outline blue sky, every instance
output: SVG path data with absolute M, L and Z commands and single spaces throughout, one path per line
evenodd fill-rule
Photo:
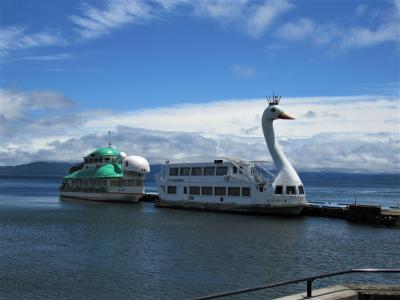
M 1 133 L 3 153 L 2 165 L 41 159 L 60 160 L 55 154 L 63 144 L 71 140 L 80 141 L 91 135 L 92 140 L 81 149 L 72 148 L 63 158 L 76 160 L 103 138 L 107 127 L 116 132 L 126 132 L 128 127 L 135 133 L 139 127 L 151 141 L 156 130 L 159 138 L 180 132 L 207 139 L 203 143 L 219 143 L 227 133 L 232 141 L 246 133 L 256 140 L 261 133 L 257 122 L 260 99 L 274 91 L 287 97 L 289 107 L 305 117 L 293 126 L 297 133 L 282 125 L 282 139 L 308 138 L 310 144 L 321 135 L 327 134 L 326 140 L 337 139 L 340 145 L 350 133 L 352 141 L 365 142 L 365 134 L 381 134 L 360 147 L 371 157 L 377 154 L 371 148 L 376 138 L 386 142 L 395 140 L 392 152 L 385 161 L 357 168 L 361 170 L 398 171 L 400 159 L 396 153 L 400 148 L 396 137 L 399 133 L 399 18 L 400 1 L 210 1 L 165 0 L 147 1 L 132 0 L 88 1 L 3 1 L 1 5 L 0 36 Z M 373 101 L 381 101 L 385 115 L 379 115 L 377 123 L 372 126 L 373 120 L 359 120 L 360 124 L 369 124 L 372 128 L 344 122 L 340 117 L 340 105 L 346 107 L 351 103 L 369 111 L 363 116 L 373 116 Z M 167 158 L 132 142 L 125 144 L 156 162 Z M 321 162 L 321 168 L 350 169 L 361 163 L 359 157 L 334 166 Z M 224 111 L 221 123 L 197 116 L 203 109 L 213 115 L 214 110 Z M 231 153 L 249 158 L 263 156 L 263 150 L 255 154 L 243 145 L 243 150 Z M 251 121 L 244 122 L 236 115 L 237 109 L 248 110 Z M 186 157 L 175 148 L 170 149 L 172 158 Z M 199 123 L 187 125 L 191 120 L 179 117 L 189 113 Z M 217 145 L 213 154 L 224 154 L 229 147 L 220 149 Z M 298 146 L 294 142 L 286 146 L 289 153 Z M 237 105 L 226 111 L 222 104 Z M 301 103 L 309 103 L 310 107 L 297 107 Z M 330 129 L 314 130 L 327 127 L 339 129 L 335 132 Z M 307 164 L 299 162 L 300 168 L 306 168 Z M 154 110 L 158 113 L 158 120 L 154 119 Z M 147 144 L 145 137 L 140 143 Z

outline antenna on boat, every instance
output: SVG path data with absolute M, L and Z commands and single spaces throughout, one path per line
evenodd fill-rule
M 278 96 L 274 94 L 274 91 L 272 97 L 268 96 L 266 96 L 267 102 L 268 100 L 269 105 L 278 105 L 281 99 L 281 96 Z
M 111 132 L 109 129 L 108 134 L 108 147 L 111 148 L 111 143 L 110 138 Z

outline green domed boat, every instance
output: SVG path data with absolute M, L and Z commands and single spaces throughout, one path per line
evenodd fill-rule
M 75 166 L 70 169 L 70 173 L 64 177 L 60 190 L 60 196 L 70 198 L 99 201 L 136 202 L 141 198 L 144 192 L 144 184 L 145 174 L 151 170 L 148 161 L 144 158 L 140 156 L 129 156 L 110 146 L 97 149 L 85 157 L 83 162 L 78 166 Z

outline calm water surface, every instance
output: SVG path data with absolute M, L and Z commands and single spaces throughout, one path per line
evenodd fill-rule
M 59 180 L 55 178 L 1 178 L 0 179 L 0 299 L 188 299 L 205 294 L 257 285 L 315 274 L 351 268 L 365 268 L 369 267 L 400 268 L 400 230 L 351 224 L 344 221 L 324 218 L 288 218 L 226 214 L 154 208 L 152 203 L 126 204 L 113 204 L 78 201 L 59 201 L 57 187 Z M 399 284 L 400 275 L 351 275 L 320 281 L 320 286 L 344 281 L 358 282 L 366 281 Z M 272 291 L 251 293 L 234 299 L 269 299 L 297 291 L 305 285 L 281 288 Z M 313 184 L 308 189 L 308 195 L 318 200 L 326 193 L 335 195 L 336 186 L 330 187 L 319 182 L 322 187 L 312 194 Z M 368 188 L 375 190 L 382 188 L 396 193 L 397 185 L 375 186 L 371 183 Z

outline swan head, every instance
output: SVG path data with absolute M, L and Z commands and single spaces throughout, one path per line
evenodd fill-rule
M 296 119 L 292 117 L 285 112 L 282 107 L 276 104 L 270 104 L 265 110 L 263 114 L 263 119 L 271 120 L 282 119 L 291 120 Z

